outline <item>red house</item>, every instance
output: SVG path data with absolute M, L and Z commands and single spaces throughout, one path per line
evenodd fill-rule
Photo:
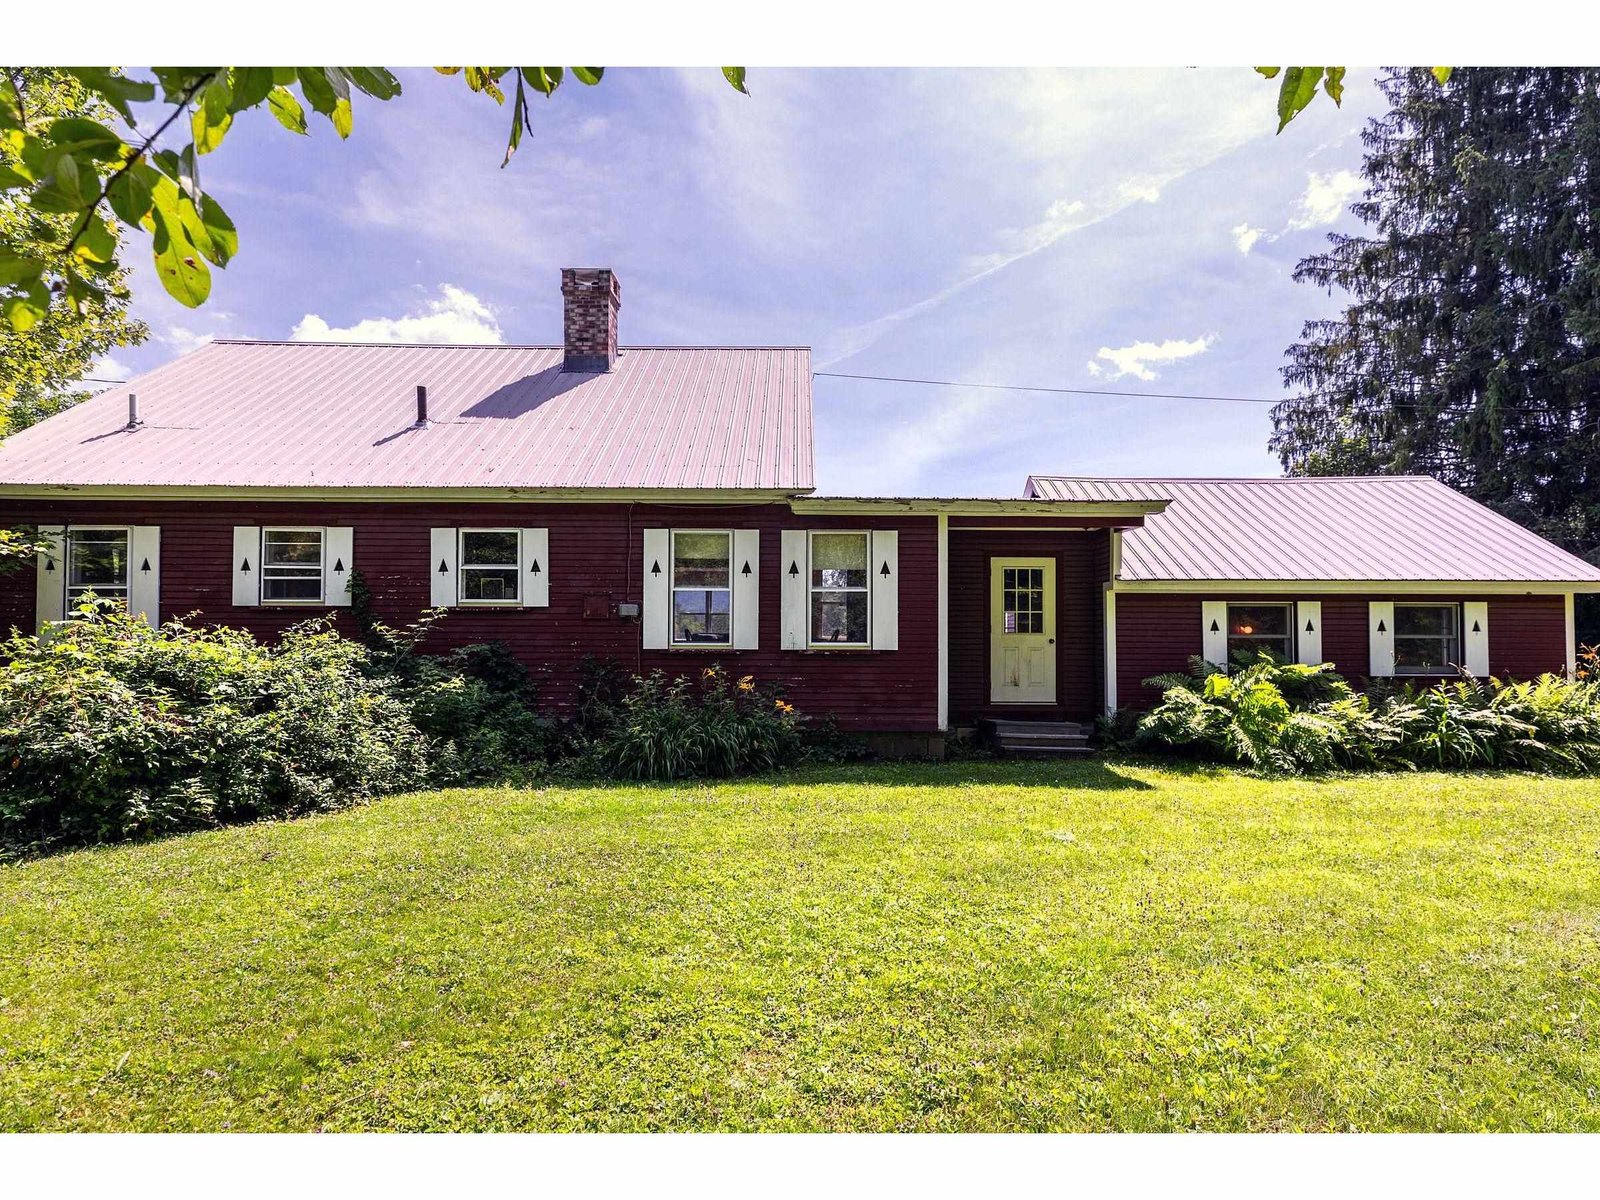
M 1071 727 L 1110 707 L 1150 704 L 1142 678 L 1242 648 L 1266 648 L 1298 661 L 1330 661 L 1351 678 L 1495 672 L 1522 677 L 1574 669 L 1573 594 L 1600 590 L 1600 571 L 1429 478 L 1277 480 L 1094 479 L 1033 475 L 1022 498 L 862 498 L 814 494 L 809 353 L 805 348 L 620 347 L 620 285 L 610 270 L 563 270 L 563 347 L 406 345 L 219 341 L 9 438 L 0 449 L 0 525 L 40 527 L 54 541 L 33 576 L 0 576 L 0 623 L 31 630 L 61 618 L 82 590 L 123 597 L 151 621 L 189 614 L 271 636 L 311 614 L 332 612 L 348 628 L 349 578 L 359 571 L 379 617 L 396 625 L 443 606 L 433 647 L 503 640 L 541 677 L 551 707 L 570 706 L 583 657 L 608 657 L 635 671 L 682 672 L 713 661 L 781 685 L 802 712 L 834 715 L 842 727 L 938 753 L 944 730 L 993 718 L 1040 744 L 1072 744 Z

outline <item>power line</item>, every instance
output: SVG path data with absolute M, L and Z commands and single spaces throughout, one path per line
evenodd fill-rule
M 1278 404 L 1280 399 L 1223 395 L 1155 393 L 1107 389 L 1088 389 L 998 384 L 829 372 L 813 372 L 813 377 L 823 377 L 914 384 L 929 386 L 953 387 L 1054 394 L 1231 402 Z
M 131 381 L 126 380 L 113 380 L 94 377 L 80 377 L 80 382 L 92 382 L 110 384 L 125 384 Z
M 814 379 L 822 377 L 954 388 L 965 388 L 1046 394 L 1247 403 L 1275 405 L 1292 400 L 1319 398 L 1317 393 L 1273 398 L 1224 395 L 1156 393 L 1109 389 L 1089 389 L 1001 384 L 818 371 L 812 373 Z M 1441 416 L 1463 415 L 1444 412 L 1431 405 L 1393 401 L 1383 405 L 1385 409 L 1435 411 Z M 1538 416 L 1556 415 L 1545 409 L 1524 406 L 1498 405 L 1498 412 Z

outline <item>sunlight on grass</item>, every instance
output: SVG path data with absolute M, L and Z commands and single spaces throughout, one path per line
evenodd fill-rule
M 1224 771 L 1093 764 L 978 764 L 824 769 L 778 779 L 695 786 L 456 791 L 398 797 L 342 814 L 73 854 L 0 868 L 0 1126 L 9 1129 L 1599 1129 L 1600 781 L 1428 775 L 1271 782 Z

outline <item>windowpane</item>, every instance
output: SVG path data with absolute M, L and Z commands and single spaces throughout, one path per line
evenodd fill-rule
M 499 568 L 464 567 L 460 576 L 463 600 L 517 600 L 518 571 L 516 567 Z
M 515 531 L 464 531 L 462 535 L 462 564 L 469 567 L 478 565 L 510 567 L 514 574 L 518 563 L 519 547 L 519 534 Z
M 307 565 L 321 568 L 322 534 L 317 530 L 266 530 L 264 539 L 263 566 L 270 567 L 280 565 Z
M 1455 606 L 1423 606 L 1419 605 L 1403 606 L 1397 605 L 1395 609 L 1395 633 L 1397 637 L 1414 636 L 1453 637 L 1455 629 Z
M 69 534 L 68 571 L 68 587 L 80 589 L 126 588 L 128 582 L 128 540 L 126 530 L 74 530 Z
M 265 601 L 299 601 L 320 602 L 323 594 L 322 559 L 322 530 L 265 529 L 263 533 L 261 576 L 261 596 Z
M 1253 660 L 1263 651 L 1285 662 L 1293 659 L 1292 608 L 1287 605 L 1231 605 L 1227 606 L 1227 645 L 1230 661 L 1238 655 Z
M 730 578 L 729 564 L 731 535 L 727 533 L 680 533 L 673 536 L 673 587 L 728 587 Z
M 1394 641 L 1395 669 L 1397 674 L 1447 674 L 1453 672 L 1460 661 L 1458 612 L 1456 605 L 1396 605 L 1394 617 L 1395 634 Z
M 1004 632 L 1019 634 L 1044 633 L 1044 568 L 1003 568 L 1003 594 Z
M 721 644 L 730 641 L 730 595 L 727 589 L 678 589 L 673 592 L 673 641 L 679 643 Z
M 833 589 L 866 588 L 869 580 L 868 539 L 866 533 L 818 534 L 812 536 L 811 550 L 812 582 L 814 587 Z
M 868 594 L 864 591 L 837 591 L 819 590 L 812 593 L 811 623 L 813 642 L 866 645 L 868 639 Z

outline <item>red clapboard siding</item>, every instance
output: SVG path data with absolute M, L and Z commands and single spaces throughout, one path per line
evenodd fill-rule
M 1027 532 L 951 529 L 949 535 L 949 656 L 951 720 L 958 723 L 1001 712 L 1016 717 L 1083 720 L 1093 717 L 1101 705 L 1103 656 L 1101 626 L 1102 586 L 1109 569 L 1109 535 L 1103 532 Z M 1007 555 L 1022 557 L 1052 557 L 1056 559 L 1057 704 L 1023 708 L 1012 705 L 997 707 L 990 705 L 990 558 Z
M 579 665 L 588 654 L 615 660 L 631 670 L 693 675 L 712 662 L 783 688 L 787 698 L 808 715 L 834 715 L 843 729 L 861 731 L 930 731 L 937 728 L 937 524 L 933 517 L 863 518 L 795 515 L 782 505 L 675 507 L 649 504 L 271 503 L 220 500 L 203 502 L 6 502 L 0 505 L 0 524 L 102 522 L 158 525 L 162 528 L 161 613 L 164 618 L 194 613 L 197 621 L 231 625 L 270 639 L 307 616 L 332 612 L 341 631 L 354 632 L 348 609 L 232 607 L 232 533 L 234 525 L 347 525 L 353 527 L 355 563 L 368 583 L 378 618 L 394 626 L 409 623 L 430 605 L 430 528 L 437 526 L 532 526 L 549 528 L 551 606 L 510 610 L 452 609 L 431 631 L 423 650 L 434 653 L 474 642 L 503 641 L 536 673 L 546 704 L 559 713 L 573 704 Z M 642 599 L 642 529 L 672 526 L 761 530 L 760 650 L 643 651 L 638 621 L 582 616 L 586 596 L 605 596 L 612 603 Z M 782 528 L 866 528 L 899 530 L 899 651 L 780 652 L 780 535 Z M 0 619 L 30 632 L 34 626 L 34 573 L 24 570 L 0 577 Z
M 1368 603 L 1373 600 L 1426 603 L 1488 600 L 1490 667 L 1495 676 L 1525 679 L 1547 672 L 1560 673 L 1566 668 L 1565 599 L 1559 595 L 1483 596 L 1465 592 L 1458 595 L 1374 595 L 1217 596 L 1237 603 L 1321 600 L 1324 657 L 1337 671 L 1359 687 L 1368 679 Z M 1141 680 L 1162 672 L 1186 670 L 1189 657 L 1202 653 L 1200 594 L 1119 593 L 1117 603 L 1118 701 L 1121 706 L 1144 709 L 1159 701 L 1159 693 L 1141 686 Z M 1426 677 L 1407 677 L 1409 682 L 1424 684 L 1434 681 Z

